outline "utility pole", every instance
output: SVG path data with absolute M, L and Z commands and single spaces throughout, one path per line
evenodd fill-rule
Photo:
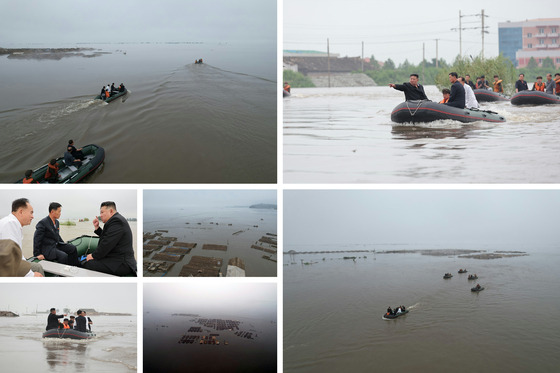
M 362 74 L 364 71 L 364 43 L 362 40 L 362 56 L 361 60 Z
M 423 42 L 423 59 L 422 76 L 422 82 L 426 81 L 425 80 L 425 42 Z
M 484 58 L 484 34 L 487 33 L 488 33 L 485 29 L 484 21 L 485 17 L 487 17 L 484 13 L 484 9 L 482 9 L 481 12 L 481 27 L 482 43 L 482 47 L 481 56 L 483 60 Z
M 438 40 L 440 39 L 435 39 L 436 43 L 436 60 L 435 67 L 438 68 L 439 64 L 438 66 L 439 61 L 438 63 L 439 58 L 438 53 Z
M 460 54 L 459 54 L 462 59 L 462 22 L 461 9 L 459 12 L 459 34 L 460 50 Z
M 490 28 L 484 25 L 484 18 L 489 16 L 484 14 L 484 9 L 482 9 L 480 14 L 461 15 L 463 14 L 459 10 L 459 28 L 452 28 L 451 31 L 459 31 L 459 41 L 460 51 L 459 55 L 462 59 L 462 30 L 477 29 L 481 29 L 482 37 L 482 44 L 481 57 L 484 58 L 484 34 L 489 32 L 484 29 Z M 481 22 L 482 22 L 481 26 L 475 27 L 470 27 L 462 28 L 462 17 L 476 17 L 481 17 Z
M 328 58 L 327 56 L 328 68 L 328 85 L 329 89 L 331 87 L 330 80 L 330 55 L 329 44 L 329 40 L 327 37 L 327 52 Z

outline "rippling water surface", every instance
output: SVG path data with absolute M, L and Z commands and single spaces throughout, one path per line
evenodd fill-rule
M 276 45 L 194 44 L 108 44 L 94 47 L 109 53 L 95 58 L 70 57 L 59 60 L 15 60 L 0 56 L 0 77 L 3 87 L 0 93 L 0 182 L 11 182 L 21 178 L 25 170 L 36 168 L 63 154 L 68 140 L 73 139 L 77 146 L 93 143 L 106 149 L 105 165 L 88 180 L 99 183 L 250 182 L 276 182 L 277 137 L 276 122 Z M 91 99 L 100 92 L 102 85 L 113 82 L 117 85 L 124 82 L 130 94 L 109 104 Z M 192 62 L 201 57 L 206 63 L 198 66 Z
M 290 183 L 558 183 L 560 179 L 560 105 L 515 107 L 508 102 L 482 104 L 483 109 L 492 110 L 506 117 L 507 123 L 498 124 L 479 122 L 468 124 L 447 120 L 413 126 L 393 123 L 390 118 L 391 110 L 405 99 L 402 93 L 387 87 L 363 87 L 359 88 L 304 88 L 292 90 L 292 96 L 283 100 L 284 132 L 284 181 Z M 426 92 L 431 101 L 440 101 L 441 95 L 435 86 L 426 86 Z
M 98 372 L 137 372 L 137 329 L 136 318 L 131 316 L 92 316 L 93 324 L 93 330 L 98 336 L 86 341 L 43 339 L 42 335 L 46 326 L 47 314 L 41 314 L 37 316 L 23 316 L 15 318 L 0 317 L 0 342 L 4 355 L 2 361 L 2 372 Z
M 415 254 L 375 254 L 371 253 L 295 255 L 293 260 L 285 254 L 284 279 L 284 372 L 393 371 L 454 372 L 538 372 L 555 371 L 560 365 L 558 331 L 560 327 L 560 294 L 557 271 L 560 261 L 557 247 L 508 247 L 493 249 L 529 251 L 529 256 L 488 260 L 481 260 L 442 256 L 438 257 Z M 406 305 L 411 312 L 395 320 L 383 321 L 382 316 L 386 309 L 399 305 Z M 470 290 L 477 282 L 486 288 L 483 292 L 473 294 Z M 467 280 L 468 273 L 478 273 L 478 281 Z M 393 246 L 379 247 L 375 249 L 398 250 L 404 248 Z M 448 281 L 441 278 L 446 271 L 455 276 Z M 344 255 L 360 257 L 355 261 L 341 259 Z M 467 268 L 467 274 L 457 274 L 459 268 Z M 345 248 L 331 247 L 323 250 L 340 250 Z M 406 249 L 420 248 L 407 245 Z

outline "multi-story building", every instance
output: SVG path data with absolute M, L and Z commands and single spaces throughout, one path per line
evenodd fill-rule
M 504 22 L 498 24 L 499 30 L 499 51 L 513 62 L 515 66 L 521 68 L 526 67 L 530 59 L 534 58 L 540 66 L 544 59 L 548 58 L 552 59 L 556 67 L 560 67 L 560 18 L 548 18 L 544 19 L 537 19 L 518 22 Z

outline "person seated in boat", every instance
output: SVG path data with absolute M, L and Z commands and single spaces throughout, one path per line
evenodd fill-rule
M 445 88 L 441 90 L 442 91 L 443 99 L 438 103 L 443 104 L 447 102 L 448 102 L 450 94 L 451 93 L 449 89 Z
M 523 91 L 528 90 L 528 86 L 526 81 L 524 79 L 524 74 L 522 73 L 520 74 L 519 75 L 519 79 L 515 82 L 516 93 Z
M 533 86 L 532 91 L 537 91 L 544 92 L 545 90 L 545 84 L 542 80 L 542 76 L 538 76 L 536 81 Z
M 119 87 L 119 92 L 125 92 L 126 89 L 123 83 L 121 83 Z
M 68 147 L 70 152 L 73 157 L 80 160 L 84 160 L 85 158 L 85 156 L 82 151 L 83 149 L 84 148 L 79 148 L 79 149 L 74 146 L 74 143 L 72 139 L 71 138 L 68 142 Z
M 392 83 L 388 86 L 400 91 L 404 91 L 405 97 L 405 101 L 418 100 L 428 100 L 422 85 L 418 84 L 418 80 L 419 78 L 418 74 L 412 73 L 414 74 L 410 74 L 409 83 L 397 84 Z
M 24 175 L 24 177 L 22 183 L 24 184 L 28 184 L 39 183 L 37 180 L 36 182 L 32 176 L 33 172 L 32 170 L 27 170 Z
M 287 92 L 291 92 L 291 87 L 288 82 L 284 82 L 283 89 L 287 91 Z
M 74 329 L 75 327 L 75 316 L 71 315 L 68 324 L 69 322 L 70 329 Z
M 476 289 L 480 289 L 481 288 L 480 284 L 477 284 L 476 287 Z
M 68 167 L 73 166 L 77 167 L 77 168 L 81 167 L 82 163 L 80 160 L 74 158 L 71 154 L 69 148 L 64 154 L 64 162 Z
M 474 108 L 478 109 L 479 105 L 473 90 L 472 89 L 466 82 L 464 78 L 465 77 L 460 77 L 459 80 L 465 91 L 465 107 L 471 109 L 469 108 Z
M 469 74 L 466 74 L 465 76 L 465 80 L 466 84 L 468 84 L 473 90 L 476 89 L 476 85 L 475 84 L 471 79 Z
M 108 83 L 105 88 L 105 97 L 108 98 L 110 97 L 111 92 L 111 88 L 109 84 L 110 83 Z
M 103 85 L 101 90 L 100 97 L 101 100 L 105 100 L 106 96 L 106 87 L 104 86 Z
M 393 311 L 390 306 L 389 308 L 388 306 L 386 315 L 388 315 L 388 316 L 393 314 Z
M 62 329 L 71 329 L 69 323 L 69 319 L 65 318 L 63 321 L 63 323 L 59 324 L 59 328 Z
M 405 306 L 401 305 L 401 308 L 402 312 L 405 312 L 406 310 Z
M 449 100 L 443 105 L 446 105 L 463 109 L 465 108 L 465 89 L 461 83 L 458 79 L 458 74 L 455 72 L 451 72 L 449 75 L 449 80 L 451 84 L 451 92 Z
M 118 93 L 117 87 L 116 89 L 114 83 L 115 85 L 114 81 L 111 86 L 111 89 L 110 96 L 116 95 L 114 94 Z
M 402 312 L 401 308 L 400 307 L 400 306 L 396 308 L 395 314 L 397 315 Z
M 76 319 L 76 330 L 80 331 L 81 332 L 87 332 L 87 321 L 85 317 L 83 316 L 83 312 L 82 310 L 78 310 L 77 312 L 78 316 Z
M 546 77 L 547 79 L 545 83 L 545 92 L 550 94 L 554 94 L 555 90 L 555 83 L 553 79 L 552 78 L 552 74 L 550 73 L 548 73 Z
M 477 78 L 477 82 L 476 89 L 486 89 L 486 90 L 490 89 L 489 82 L 486 80 L 484 75 L 481 75 L 480 78 Z
M 494 75 L 493 90 L 493 92 L 499 93 L 503 93 L 502 80 L 498 78 L 500 77 L 498 75 Z
M 555 94 L 559 96 L 560 96 L 560 73 L 556 73 L 554 77 L 555 87 Z
M 56 315 L 56 311 L 55 307 L 50 309 L 50 314 L 48 315 L 47 324 L 46 330 L 57 329 L 59 328 L 59 324 L 60 324 L 59 320 L 60 318 L 64 318 L 68 314 Z
M 44 179 L 49 183 L 57 183 L 58 179 L 60 176 L 58 172 L 59 171 L 59 167 L 57 163 L 56 159 L 51 159 L 49 163 L 47 165 L 47 169 L 45 173 Z

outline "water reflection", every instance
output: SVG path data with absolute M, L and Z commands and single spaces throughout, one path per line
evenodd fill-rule
M 54 340 L 44 340 L 43 345 L 46 350 L 46 360 L 51 371 L 58 371 L 56 367 L 64 367 L 76 372 L 82 372 L 86 371 L 87 354 L 86 354 L 89 341 L 77 342 L 73 342 Z
M 455 128 L 439 128 L 415 126 L 393 126 L 391 132 L 394 136 L 395 139 L 412 140 L 416 140 L 425 138 L 434 139 L 441 139 L 450 138 L 461 139 L 466 138 L 468 134 L 473 132 L 473 126 L 467 126 L 469 125 Z

